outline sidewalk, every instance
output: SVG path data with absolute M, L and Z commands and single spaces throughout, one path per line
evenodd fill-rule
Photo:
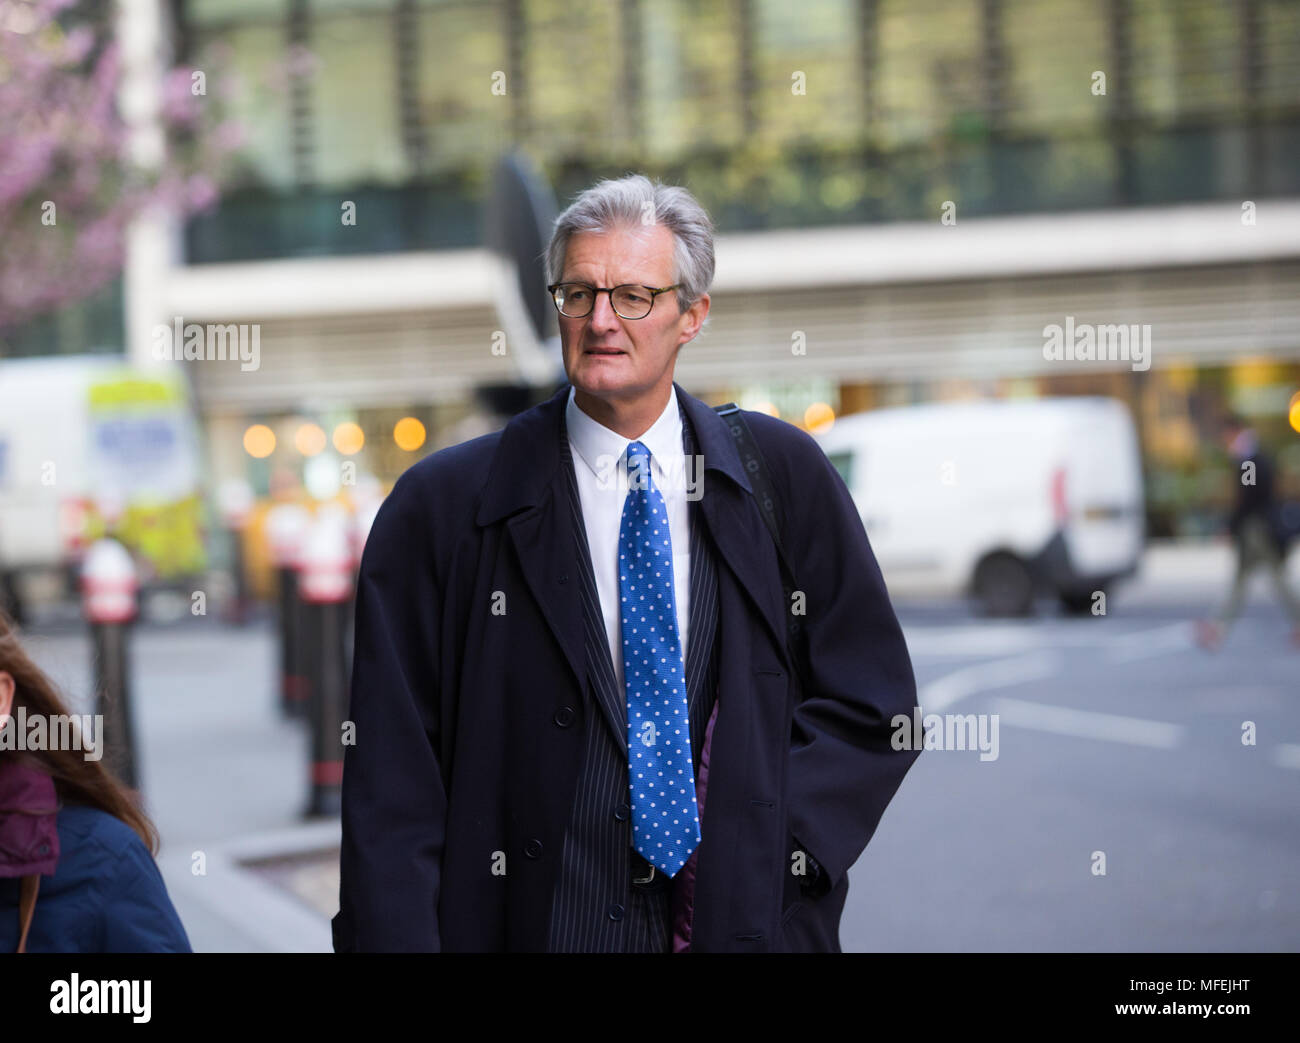
M 339 821 L 307 821 L 309 736 L 304 724 L 283 718 L 279 710 L 275 630 L 266 619 L 240 629 L 209 618 L 188 618 L 172 626 L 137 626 L 131 647 L 132 707 L 139 749 L 138 764 L 146 808 L 163 838 L 157 862 L 195 952 L 331 952 L 329 918 L 337 908 L 337 877 L 322 883 L 308 872 L 254 864 L 323 850 L 336 868 Z M 26 635 L 26 648 L 55 681 L 75 712 L 90 713 L 90 642 L 84 628 L 62 624 Z
M 1225 539 L 1209 543 L 1182 543 L 1171 541 L 1155 541 L 1147 544 L 1135 575 L 1117 581 L 1109 591 L 1108 601 L 1121 611 L 1144 609 L 1182 610 L 1189 619 L 1206 614 L 1225 599 L 1235 571 L 1235 553 L 1231 544 Z M 1247 604 L 1269 604 L 1275 600 L 1270 583 L 1262 570 L 1252 576 L 1247 599 Z M 933 604 L 936 596 L 910 591 L 904 582 L 890 586 L 892 596 L 903 606 Z M 1288 559 L 1288 576 L 1293 588 L 1300 593 L 1300 548 L 1294 548 Z
M 1215 542 L 1194 544 L 1159 541 L 1148 544 L 1137 574 L 1116 586 L 1116 603 L 1127 607 L 1184 606 L 1191 615 L 1202 615 L 1225 599 L 1235 570 L 1235 551 L 1226 538 Z M 1270 582 L 1261 569 L 1251 577 L 1247 603 L 1268 603 L 1274 599 Z M 1293 549 L 1288 559 L 1288 577 L 1293 589 L 1300 591 L 1300 550 Z

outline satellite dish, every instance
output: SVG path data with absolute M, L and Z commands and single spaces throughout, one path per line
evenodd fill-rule
M 558 346 L 558 329 L 554 305 L 547 293 L 543 252 L 548 244 L 557 213 L 553 190 L 528 157 L 518 152 L 504 155 L 494 168 L 485 216 L 485 242 L 498 264 L 495 292 L 496 304 L 510 347 L 510 353 L 519 368 L 521 380 L 530 385 L 551 384 L 564 372 Z

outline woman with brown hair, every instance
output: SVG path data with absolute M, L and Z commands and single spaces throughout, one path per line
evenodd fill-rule
M 154 860 L 159 841 L 155 827 L 138 807 L 134 795 L 108 772 L 98 758 L 89 759 L 76 717 L 71 716 L 52 684 L 22 648 L 8 619 L 0 612 L 0 729 L 16 729 L 19 721 L 44 721 L 44 733 L 76 736 L 71 748 L 27 750 L 17 741 L 0 742 L 0 952 L 191 952 L 191 947 Z M 53 728 L 54 721 L 65 722 L 68 730 Z

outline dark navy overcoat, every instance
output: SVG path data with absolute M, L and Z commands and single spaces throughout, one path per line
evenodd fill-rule
M 560 856 L 582 766 L 583 728 L 605 726 L 588 689 L 577 550 L 560 466 L 559 425 L 570 388 L 566 383 L 552 398 L 514 417 L 502 430 L 435 452 L 404 473 L 374 519 L 359 572 L 350 714 L 355 742 L 345 747 L 340 910 L 333 923 L 336 951 L 544 951 Z M 849 868 L 859 858 L 918 752 L 891 748 L 891 718 L 916 706 L 916 686 L 907 648 L 864 528 L 845 484 L 811 436 L 761 412 L 744 413 L 780 496 L 786 547 L 803 601 L 810 668 L 798 700 L 786 647 L 785 599 L 773 544 L 726 423 L 714 410 L 673 383 L 703 454 L 702 515 L 719 553 L 718 707 L 695 884 L 693 951 L 835 951 Z M 830 893 L 790 902 L 787 864 L 793 835 L 830 876 Z

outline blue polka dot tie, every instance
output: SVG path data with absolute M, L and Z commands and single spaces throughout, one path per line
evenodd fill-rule
M 623 508 L 619 540 L 619 569 L 624 680 L 627 698 L 629 777 L 635 850 L 671 878 L 682 868 L 700 842 L 684 663 L 677 625 L 672 549 L 666 505 L 651 476 L 649 451 L 641 442 L 631 442 L 627 449 L 628 492 Z

